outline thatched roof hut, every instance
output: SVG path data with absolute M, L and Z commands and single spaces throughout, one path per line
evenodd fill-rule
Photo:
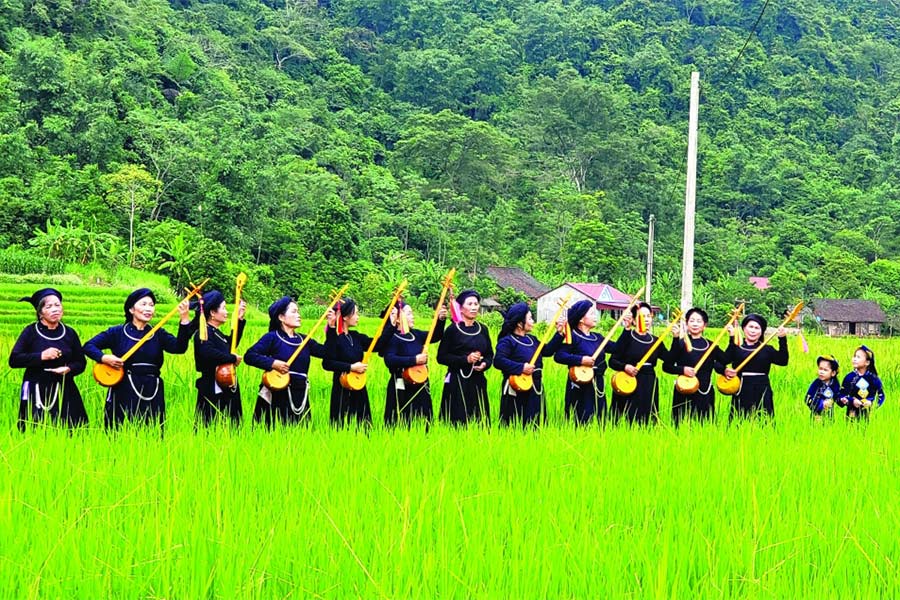
M 858 299 L 813 299 L 812 303 L 814 316 L 828 336 L 843 336 L 847 335 L 864 337 L 881 336 L 881 328 L 887 318 L 877 302 Z
M 498 285 L 501 289 L 510 288 L 525 295 L 533 301 L 550 290 L 548 286 L 544 285 L 522 269 L 517 267 L 506 267 L 490 266 L 485 269 L 487 275 L 496 281 Z

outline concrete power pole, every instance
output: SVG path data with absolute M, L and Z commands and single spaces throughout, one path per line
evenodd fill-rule
M 651 299 L 651 290 L 653 269 L 654 241 L 654 237 L 655 215 L 651 214 L 649 217 L 648 244 L 647 257 L 647 266 L 645 290 L 645 300 L 648 304 L 652 304 Z
M 684 221 L 683 263 L 681 301 L 681 308 L 684 312 L 693 305 L 693 285 L 695 221 L 696 177 L 698 134 L 699 106 L 699 72 L 692 72 L 689 112 L 689 126 Z

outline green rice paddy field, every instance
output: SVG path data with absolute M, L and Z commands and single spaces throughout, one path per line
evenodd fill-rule
M 896 447 L 899 352 L 895 340 L 870 340 L 889 398 L 868 424 L 812 423 L 802 398 L 815 373 L 816 353 L 835 353 L 846 368 L 857 340 L 809 336 L 810 354 L 801 354 L 799 338 L 790 339 L 791 364 L 773 374 L 777 426 L 727 425 L 727 399 L 720 398 L 717 424 L 672 429 L 670 419 L 672 377 L 661 376 L 662 424 L 652 429 L 569 427 L 562 417 L 564 369 L 552 363 L 547 369 L 549 425 L 538 432 L 492 429 L 386 431 L 381 427 L 387 371 L 375 361 L 369 385 L 376 425 L 369 433 L 331 430 L 326 422 L 330 377 L 313 361 L 312 427 L 270 433 L 250 428 L 193 433 L 194 379 L 192 356 L 168 358 L 165 369 L 169 419 L 164 441 L 153 431 L 128 430 L 111 437 L 101 430 L 104 392 L 87 373 L 78 379 L 92 420 L 91 428 L 73 434 L 49 428 L 19 434 L 14 425 L 21 371 L 0 370 L 0 389 L 7 400 L 0 411 L 0 598 L 789 598 L 891 598 L 900 596 L 900 463 Z M 129 289 L 63 287 L 67 321 L 84 340 L 121 319 L 121 305 Z M 33 311 L 14 300 L 39 286 L 0 285 L 0 350 L 5 358 Z M 245 415 L 251 415 L 260 372 L 241 366 Z M 262 313 L 252 313 L 243 349 L 266 328 Z M 492 413 L 498 410 L 499 376 L 491 370 Z M 433 366 L 435 406 L 443 371 Z M 364 319 L 363 330 L 374 331 L 376 321 Z

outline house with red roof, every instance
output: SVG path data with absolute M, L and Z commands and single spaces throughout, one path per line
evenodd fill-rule
M 768 277 L 761 277 L 755 276 L 753 277 L 749 277 L 749 282 L 760 291 L 764 291 L 770 288 L 770 283 Z
M 602 283 L 575 283 L 567 282 L 539 296 L 537 300 L 537 314 L 534 320 L 546 322 L 550 321 L 555 314 L 561 300 L 571 293 L 571 298 L 567 304 L 569 306 L 581 300 L 591 300 L 599 311 L 611 311 L 612 317 L 617 318 L 630 302 L 630 296 L 608 284 Z

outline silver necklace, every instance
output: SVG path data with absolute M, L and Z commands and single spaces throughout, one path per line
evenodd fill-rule
M 225 344 L 230 343 L 230 340 L 223 335 L 217 328 L 213 328 L 214 333 L 221 341 L 227 343 Z
M 300 345 L 301 341 L 297 335 L 292 338 L 286 338 L 282 335 L 282 331 L 276 331 L 276 335 L 280 340 L 289 345 L 295 347 Z M 299 341 L 294 342 L 293 339 L 297 339 Z
M 131 325 L 134 327 L 132 323 L 126 323 L 123 328 L 123 332 L 125 336 L 134 341 L 137 342 L 141 341 L 143 339 L 143 335 L 141 338 L 134 337 L 128 333 L 128 326 Z M 135 329 L 137 329 L 136 326 Z M 142 330 L 137 330 L 140 331 Z
M 586 335 L 581 333 L 578 329 L 572 329 L 572 333 L 579 337 L 588 341 L 597 341 L 597 335 L 592 332 Z
M 534 341 L 531 337 L 527 336 L 522 336 L 523 339 L 528 341 L 528 344 L 518 338 L 521 337 L 514 334 L 510 334 L 513 340 L 523 346 L 528 347 L 534 347 Z
M 469 336 L 475 336 L 480 335 L 481 331 L 482 331 L 481 324 L 476 321 L 473 325 L 477 326 L 478 330 L 473 333 L 469 333 L 463 330 L 460 323 L 456 323 L 457 329 L 463 334 Z
M 66 333 L 66 329 L 64 324 L 60 322 L 60 326 L 62 327 L 62 333 L 58 337 L 54 338 L 44 334 L 40 330 L 39 324 L 37 321 L 35 324 L 35 329 L 39 336 L 46 340 L 51 341 L 57 341 L 65 337 Z
M 707 339 L 700 337 L 702 338 L 691 338 L 691 344 L 694 350 L 699 350 L 704 351 L 709 348 L 710 343 Z M 697 346 L 697 342 L 701 341 L 705 342 L 705 346 L 701 347 Z
M 653 338 L 652 334 L 637 334 L 633 329 L 631 333 L 633 339 L 639 343 L 647 345 L 653 342 Z M 645 340 L 638 338 L 637 335 L 647 335 L 649 339 Z
M 136 387 L 132 378 L 131 374 L 129 372 L 128 376 L 128 380 L 133 391 L 138 399 L 145 402 L 153 400 L 157 395 L 160 385 L 160 378 L 158 377 L 155 378 L 155 387 L 152 395 L 148 396 L 143 396 L 143 385 L 140 391 Z
M 297 416 L 301 415 L 306 411 L 308 404 L 308 400 L 309 386 L 307 385 L 304 391 L 304 395 L 301 403 L 299 407 L 294 404 L 293 399 L 292 392 L 290 387 L 288 387 L 288 397 L 290 408 L 293 414 Z

